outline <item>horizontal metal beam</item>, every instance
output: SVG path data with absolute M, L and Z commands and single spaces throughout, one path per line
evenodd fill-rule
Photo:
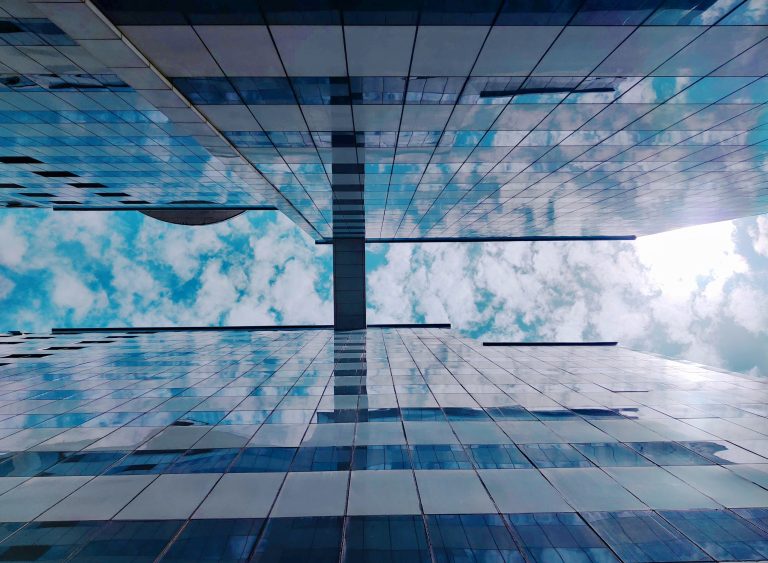
M 586 342 L 582 341 L 580 342 L 483 342 L 482 346 L 495 346 L 499 347 L 504 346 L 535 346 L 546 347 L 569 346 L 614 346 L 618 345 L 618 342 L 604 341 L 600 341 Z
M 395 323 L 393 324 L 367 324 L 368 328 L 427 328 L 450 329 L 452 324 L 448 323 L 409 323 L 403 324 Z
M 637 237 L 634 235 L 618 235 L 614 236 L 539 236 L 517 237 L 438 237 L 416 238 L 366 238 L 364 243 L 369 244 L 385 243 L 389 244 L 396 243 L 436 243 L 459 242 L 560 242 L 583 241 L 634 241 Z M 323 239 L 321 240 L 316 240 L 314 244 L 333 244 L 334 239 Z
M 194 210 L 198 211 L 215 210 L 223 210 L 260 211 L 277 211 L 278 209 L 273 206 L 218 206 L 214 207 L 204 206 L 178 206 L 174 205 L 164 206 L 141 206 L 124 205 L 120 206 L 102 206 L 98 207 L 86 206 L 74 206 L 60 207 L 54 206 L 52 209 L 56 211 L 146 211 L 169 210 Z
M 324 324 L 320 325 L 256 325 L 211 327 L 191 326 L 169 327 L 84 327 L 52 328 L 51 333 L 58 334 L 96 333 L 119 332 L 174 332 L 197 331 L 233 331 L 244 330 L 257 331 L 306 330 L 324 330 L 333 329 L 335 325 Z M 451 328 L 451 324 L 443 323 L 406 323 L 396 324 L 369 324 L 366 328 Z

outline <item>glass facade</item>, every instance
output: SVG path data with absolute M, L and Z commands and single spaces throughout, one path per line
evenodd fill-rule
M 377 328 L 341 333 L 329 329 L 75 332 L 0 337 L 0 559 L 30 561 L 453 561 L 756 561 L 768 558 L 768 431 L 765 381 L 611 346 L 569 347 L 520 346 L 488 347 L 439 328 L 419 328 Z
M 461 1 L 402 2 L 298 0 L 238 2 L 99 0 L 94 4 L 18 1 L 3 3 L 0 12 L 0 199 L 10 206 L 101 207 L 192 205 L 243 207 L 278 207 L 317 240 L 338 236 L 338 218 L 346 204 L 335 205 L 340 186 L 359 186 L 354 226 L 369 238 L 641 235 L 768 211 L 765 183 L 768 132 L 768 11 L 761 0 Z

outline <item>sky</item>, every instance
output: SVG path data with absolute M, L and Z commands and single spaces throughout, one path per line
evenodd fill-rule
M 631 348 L 768 377 L 768 215 L 700 226 L 641 238 L 634 242 L 370 244 L 367 253 L 368 322 L 450 322 L 461 334 L 487 341 L 558 341 L 611 340 Z M 288 219 L 276 212 L 249 212 L 225 223 L 203 227 L 183 227 L 158 222 L 135 212 L 84 212 L 32 209 L 0 211 L 0 330 L 47 332 L 53 327 L 265 325 L 282 324 L 329 324 L 333 323 L 331 246 L 317 245 Z

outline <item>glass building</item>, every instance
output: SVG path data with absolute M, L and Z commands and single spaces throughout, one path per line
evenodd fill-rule
M 489 346 L 456 336 L 443 327 L 371 327 L 365 331 L 335 332 L 331 329 L 264 329 L 61 331 L 48 335 L 7 335 L 0 342 L 0 560 L 123 562 L 180 561 L 593 562 L 752 561 L 768 559 L 768 382 L 612 346 Z
M 375 239 L 639 235 L 768 211 L 765 158 L 768 145 L 768 11 L 763 0 L 217 0 L 120 0 L 70 1 L 3 0 L 0 7 L 0 200 L 7 206 L 140 209 L 174 207 L 281 210 L 318 241 L 356 234 Z
M 246 211 L 280 210 L 316 241 L 334 246 L 334 325 L 326 327 L 260 327 L 208 330 L 127 329 L 54 331 L 51 335 L 0 334 L 0 561 L 177 561 L 556 562 L 768 561 L 768 391 L 764 380 L 627 350 L 609 343 L 585 346 L 489 345 L 458 337 L 443 326 L 368 326 L 365 314 L 365 243 L 380 241 L 624 238 L 768 211 L 768 4 L 763 0 L 0 0 L 0 207 L 140 211 L 161 220 L 190 225 L 216 223 Z

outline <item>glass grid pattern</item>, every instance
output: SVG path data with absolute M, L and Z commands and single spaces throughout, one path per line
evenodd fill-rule
M 87 28 L 94 23 L 80 12 L 63 23 L 75 24 L 77 41 L 46 17 L 32 4 L 22 1 L 0 5 L 0 206 L 11 208 L 26 207 L 87 208 L 200 207 L 278 208 L 314 236 L 319 236 L 283 196 L 250 165 L 239 165 L 237 155 L 196 117 L 189 107 L 162 87 L 161 78 L 155 77 L 151 90 L 138 91 L 117 74 L 126 74 L 126 68 L 114 69 L 103 57 L 112 50 L 89 47 Z M 134 81 L 138 63 L 123 61 Z M 98 28 L 93 34 L 104 37 Z M 150 79 L 143 73 L 143 83 Z
M 144 561 L 171 560 L 269 561 L 302 558 L 314 561 L 455 561 L 671 561 L 762 560 L 768 556 L 768 432 L 765 381 L 616 347 L 487 347 L 439 328 L 370 328 L 366 331 L 335 333 L 328 329 L 165 331 L 0 336 L 0 559 L 11 560 Z
M 216 140 L 223 159 L 197 144 L 189 108 L 167 100 L 144 73 L 108 54 L 95 23 L 77 22 L 58 2 L 9 5 L 0 37 L 4 66 L 0 96 L 0 140 L 8 156 L 32 156 L 44 164 L 0 164 L 2 200 L 15 205 L 115 205 L 115 200 L 166 205 L 173 201 L 204 201 L 219 205 L 276 205 L 318 238 L 332 237 L 332 184 L 363 184 L 367 238 L 639 235 L 768 211 L 765 183 L 768 136 L 768 16 L 760 0 L 685 1 L 479 2 L 220 2 L 211 5 L 177 0 L 160 4 L 131 0 L 101 0 L 95 4 L 119 29 L 161 74 L 228 140 Z M 254 167 L 237 176 L 224 163 L 235 154 L 231 145 Z M 82 179 L 41 178 L 35 172 L 52 169 L 77 173 Z M 338 174 L 333 167 L 362 163 L 364 171 Z M 244 45 L 259 56 L 243 56 Z

